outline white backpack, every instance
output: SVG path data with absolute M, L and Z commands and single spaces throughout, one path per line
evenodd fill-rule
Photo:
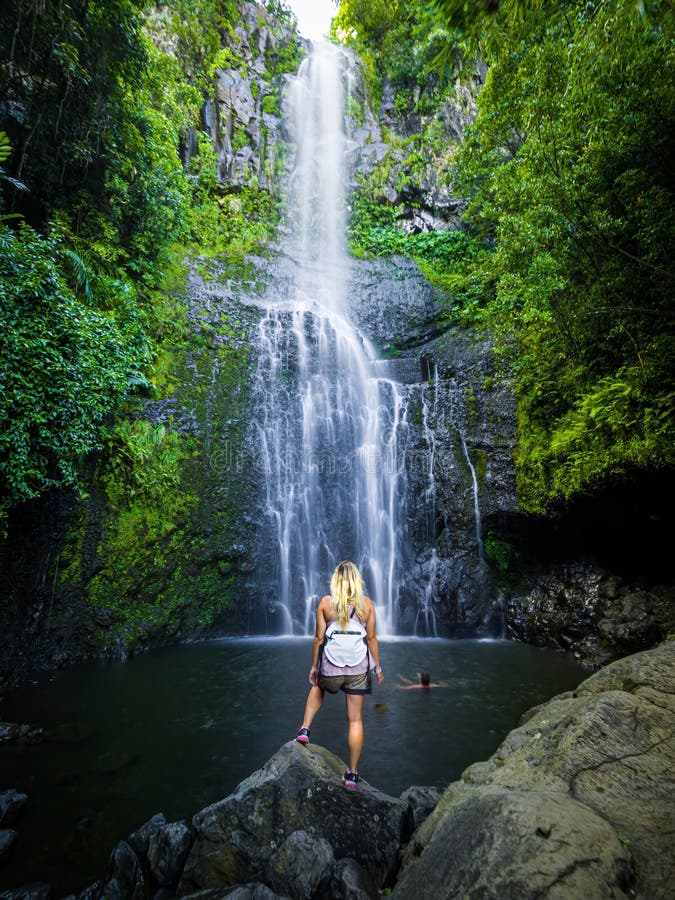
M 337 619 L 333 620 L 327 627 L 325 634 L 323 648 L 326 656 L 333 665 L 341 667 L 346 666 L 352 667 L 362 662 L 368 652 L 366 628 L 354 614 L 354 609 L 352 609 L 346 628 L 342 629 Z

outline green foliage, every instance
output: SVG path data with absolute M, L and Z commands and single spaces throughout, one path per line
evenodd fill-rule
M 246 64 L 231 49 L 240 9 L 234 0 L 177 0 L 151 8 L 140 0 L 59 0 L 46 4 L 8 0 L 0 11 L 0 93 L 13 101 L 4 110 L 0 135 L 0 207 L 9 211 L 0 217 L 0 280 L 2 337 L 0 443 L 4 511 L 52 486 L 75 484 L 82 457 L 101 444 L 100 428 L 136 391 L 148 392 L 166 383 L 167 346 L 186 340 L 184 311 L 178 315 L 169 290 L 176 286 L 176 266 L 187 250 L 241 256 L 268 240 L 279 218 L 277 202 L 266 192 L 257 191 L 252 173 L 249 188 L 226 194 L 216 177 L 216 158 L 208 135 L 199 134 L 199 154 L 185 171 L 179 152 L 190 130 L 196 126 L 205 94 L 212 94 L 215 67 Z M 280 41 L 271 78 L 298 64 L 300 49 L 294 34 Z M 27 222 L 12 231 L 1 222 L 23 219 Z
M 454 175 L 468 202 L 469 226 L 496 246 L 487 270 L 484 259 L 476 265 L 477 282 L 484 286 L 473 304 L 476 321 L 486 323 L 497 335 L 502 356 L 513 365 L 519 408 L 518 485 L 523 507 L 535 511 L 636 469 L 673 465 L 668 369 L 672 362 L 672 272 L 669 255 L 674 229 L 671 154 L 675 120 L 673 14 L 667 3 L 647 3 L 640 8 L 610 0 L 599 4 L 515 4 L 508 2 L 493 5 L 488 35 L 479 36 L 480 22 L 465 15 L 467 4 L 436 4 L 453 14 L 434 19 L 449 28 L 463 27 L 466 39 L 482 46 L 491 64 L 479 102 L 479 114 L 455 160 Z
M 485 554 L 488 562 L 496 571 L 502 577 L 506 576 L 516 568 L 520 561 L 519 554 L 512 544 L 507 541 L 496 530 L 488 530 L 485 536 L 484 543 Z
M 15 232 L 0 223 L 0 357 L 0 472 L 3 514 L 12 505 L 35 497 L 45 488 L 61 484 L 77 484 L 79 459 L 98 445 L 98 427 L 128 393 L 133 373 L 142 371 L 151 361 L 142 321 L 125 284 L 111 280 L 104 286 L 111 309 L 104 310 L 91 307 L 91 290 L 80 300 L 69 284 L 74 254 L 64 245 L 58 232 L 45 239 L 24 223 Z
M 421 29 L 417 28 L 423 4 L 406 2 L 402 0 L 341 0 L 337 14 L 332 23 L 331 35 L 334 40 L 352 47 L 363 60 L 365 78 L 372 108 L 376 109 L 380 104 L 383 78 L 391 85 L 395 92 L 395 107 L 398 114 L 404 116 L 411 112 L 424 113 L 436 107 L 442 92 L 441 82 L 438 73 L 431 64 L 447 41 L 448 34 L 443 28 Z
M 0 163 L 6 162 L 12 154 L 12 145 L 7 135 L 4 131 L 0 131 Z M 20 181 L 6 174 L 4 167 L 0 164 L 0 182 L 23 191 L 27 190 L 26 186 Z M 8 217 L 2 217 L 4 220 Z
M 403 232 L 396 224 L 396 208 L 371 200 L 364 193 L 355 195 L 348 230 L 350 250 L 356 257 L 402 255 L 415 259 L 426 278 L 447 297 L 447 315 L 466 324 L 474 324 L 481 320 L 481 313 L 491 289 L 490 263 L 493 253 L 491 243 L 464 231 L 427 232 L 412 234 Z

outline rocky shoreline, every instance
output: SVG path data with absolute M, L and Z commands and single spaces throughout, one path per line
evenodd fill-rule
M 635 898 L 639 900 L 665 900 L 670 897 L 675 868 L 672 851 L 675 739 L 675 639 L 654 648 L 613 662 L 569 691 L 527 712 L 489 760 L 472 765 L 442 793 L 434 788 L 412 787 L 395 799 L 363 782 L 352 792 L 341 784 L 344 763 L 322 747 L 289 742 L 229 796 L 196 813 L 191 822 L 169 822 L 159 813 L 113 849 L 106 876 L 80 893 L 77 900 L 190 897 L 240 900 L 377 898 L 385 891 L 400 900 L 424 897 L 445 898 Z M 0 894 L 2 900 L 49 898 L 49 885 L 35 884 Z

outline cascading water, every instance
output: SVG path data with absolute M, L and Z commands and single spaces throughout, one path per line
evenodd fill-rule
M 359 566 L 378 611 L 382 634 L 395 629 L 402 542 L 404 538 L 406 485 L 403 446 L 407 435 L 406 400 L 398 383 L 376 375 L 376 349 L 348 320 L 344 295 L 350 269 L 345 247 L 345 180 L 348 148 L 344 123 L 342 84 L 350 63 L 349 56 L 334 46 L 318 44 L 303 63 L 289 93 L 290 128 L 297 142 L 288 191 L 288 218 L 294 238 L 293 254 L 301 264 L 291 293 L 269 301 L 259 327 L 259 361 L 255 385 L 257 438 L 266 485 L 266 513 L 274 544 L 277 598 L 270 598 L 284 619 L 278 631 L 304 634 L 311 632 L 316 601 L 327 589 L 329 576 L 339 560 L 350 557 Z
M 479 499 L 479 491 L 477 474 L 469 453 L 459 411 L 459 396 L 457 382 L 453 379 L 450 384 L 453 413 L 453 417 L 459 438 L 462 452 L 471 476 L 476 540 L 478 556 L 481 561 L 485 560 Z
M 422 394 L 422 424 L 424 440 L 427 446 L 427 458 L 426 463 L 428 474 L 424 494 L 425 524 L 425 542 L 431 548 L 431 557 L 428 564 L 428 579 L 415 620 L 415 635 L 437 637 L 437 626 L 433 603 L 435 596 L 435 585 L 438 568 L 438 555 L 436 547 L 436 488 L 434 467 L 436 447 L 436 437 L 430 422 L 431 416 L 436 423 L 439 387 L 438 368 L 434 366 L 433 399 L 429 404 L 428 394 L 431 389 L 428 385 Z

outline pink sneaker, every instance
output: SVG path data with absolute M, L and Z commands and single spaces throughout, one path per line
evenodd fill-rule
M 344 774 L 342 780 L 346 787 L 352 788 L 356 788 L 359 780 L 359 774 L 348 770 Z
M 298 731 L 296 738 L 296 741 L 302 744 L 308 744 L 310 740 L 310 729 L 305 727 L 301 727 Z

